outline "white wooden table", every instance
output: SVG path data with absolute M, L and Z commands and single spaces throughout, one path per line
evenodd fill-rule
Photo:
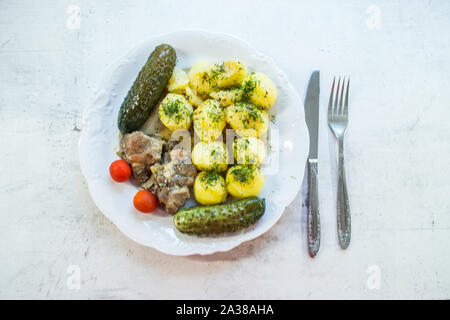
M 450 298 L 450 89 L 450 2 L 446 1 L 289 1 L 139 1 L 5 1 L 0 1 L 0 169 L 0 298 L 101 298 L 182 298 L 196 299 L 285 298 Z M 134 243 L 119 232 L 93 204 L 79 168 L 77 148 L 81 125 L 80 114 L 90 99 L 106 66 L 122 56 L 136 43 L 153 34 L 196 28 L 235 34 L 275 58 L 303 97 L 311 70 L 320 68 L 322 79 L 322 113 L 319 173 L 323 232 L 321 251 L 316 259 L 310 259 L 306 250 L 301 193 L 279 221 L 267 234 L 229 252 L 203 257 L 172 257 Z M 353 221 L 352 243 L 346 252 L 338 247 L 335 219 L 335 164 L 331 165 L 333 145 L 326 123 L 326 107 L 332 76 L 346 74 L 352 76 L 350 116 L 346 147 L 347 172 Z

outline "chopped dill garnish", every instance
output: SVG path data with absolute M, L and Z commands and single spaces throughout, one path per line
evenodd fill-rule
M 180 107 L 181 101 L 179 100 L 174 100 L 164 105 L 164 111 L 167 116 L 170 117 L 176 114 L 180 111 Z
M 247 150 L 248 148 L 248 146 L 250 142 L 247 137 L 246 139 L 245 137 L 244 142 L 244 150 Z
M 261 116 L 259 110 L 255 109 L 256 108 L 251 109 L 247 108 L 249 110 L 248 114 L 250 118 L 254 121 L 256 121 L 261 118 Z
M 258 81 L 256 80 L 252 77 L 249 78 L 249 79 L 245 81 L 242 85 L 242 100 L 244 101 L 248 101 L 251 97 L 256 87 L 259 83 L 259 79 Z M 255 73 L 250 73 L 250 75 L 253 75 Z
M 254 176 L 254 169 L 255 168 L 250 165 L 241 165 L 233 168 L 232 173 L 235 180 L 240 182 L 243 183 L 249 183 L 253 180 Z
M 224 73 L 225 72 L 224 68 L 224 64 L 222 62 L 222 65 L 215 65 L 215 68 L 211 70 L 211 72 L 210 79 L 212 80 L 218 78 L 220 74 Z
M 225 72 L 224 68 L 224 64 L 220 65 L 216 64 L 212 69 L 203 73 L 202 77 L 202 81 L 203 83 L 207 82 L 214 89 L 218 88 L 217 87 L 217 80 L 221 74 Z
M 262 123 L 265 121 L 262 117 L 261 111 L 255 106 L 249 103 L 243 102 L 241 102 L 235 105 L 238 107 L 237 111 L 242 113 L 242 115 L 241 119 L 240 119 L 244 126 L 244 128 L 246 128 L 250 127 L 251 122 L 258 122 Z
M 213 170 L 208 170 L 210 171 L 205 171 L 205 173 L 201 176 L 200 180 L 205 186 L 207 188 L 215 185 L 219 179 L 219 175 L 220 176 L 218 172 Z
M 208 115 L 211 120 L 216 123 L 222 121 L 224 117 L 221 106 L 216 104 L 212 104 L 208 110 Z
M 242 138 L 242 140 L 240 141 L 237 139 L 234 141 L 233 146 L 234 153 L 236 154 L 243 151 L 242 148 L 243 147 L 245 153 L 247 151 L 249 143 L 250 143 L 248 139 L 249 138 Z
M 275 123 L 276 119 L 276 115 L 274 114 L 269 117 L 272 119 L 270 119 L 272 123 L 276 124 Z
M 256 86 L 256 85 L 255 81 L 250 80 L 245 82 L 242 88 L 242 100 L 247 101 L 250 99 L 252 93 Z
M 177 124 L 178 123 L 182 120 L 186 118 L 190 118 L 193 116 L 193 112 L 188 109 L 187 109 L 182 100 L 178 99 L 175 100 L 164 103 L 163 104 L 163 110 L 166 116 L 170 118 L 175 120 Z

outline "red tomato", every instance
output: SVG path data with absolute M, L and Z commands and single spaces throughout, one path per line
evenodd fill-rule
M 131 174 L 131 170 L 130 166 L 126 161 L 122 160 L 116 160 L 110 165 L 109 169 L 112 179 L 118 182 L 122 182 L 126 181 L 130 178 Z
M 133 203 L 136 209 L 141 212 L 145 213 L 149 213 L 155 210 L 158 204 L 157 198 L 153 195 L 153 193 L 147 190 L 139 190 L 133 199 Z

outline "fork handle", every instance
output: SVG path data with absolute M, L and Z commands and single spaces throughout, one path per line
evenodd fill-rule
M 307 225 L 308 247 L 310 257 L 315 257 L 319 250 L 320 244 L 320 221 L 318 199 L 318 173 L 317 160 L 312 159 L 308 159 L 308 185 L 306 202 L 307 208 Z
M 338 173 L 337 200 L 337 217 L 338 231 L 339 243 L 342 249 L 346 249 L 350 243 L 351 233 L 351 223 L 350 210 L 347 187 L 345 174 L 344 163 L 344 156 L 343 139 L 339 139 Z

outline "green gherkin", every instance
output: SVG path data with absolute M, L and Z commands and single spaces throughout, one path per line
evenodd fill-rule
M 118 120 L 118 129 L 124 134 L 134 131 L 140 128 L 148 118 L 153 110 L 156 106 L 173 72 L 176 62 L 176 52 L 172 46 L 165 44 L 161 44 L 155 48 L 149 57 L 146 63 L 142 68 L 124 100 L 119 111 Z
M 177 212 L 173 219 L 176 228 L 181 232 L 196 235 L 202 235 L 217 234 L 237 231 L 247 227 L 257 222 L 265 212 L 265 200 L 257 197 L 251 197 L 231 203 L 209 206 L 200 206 L 183 209 Z

